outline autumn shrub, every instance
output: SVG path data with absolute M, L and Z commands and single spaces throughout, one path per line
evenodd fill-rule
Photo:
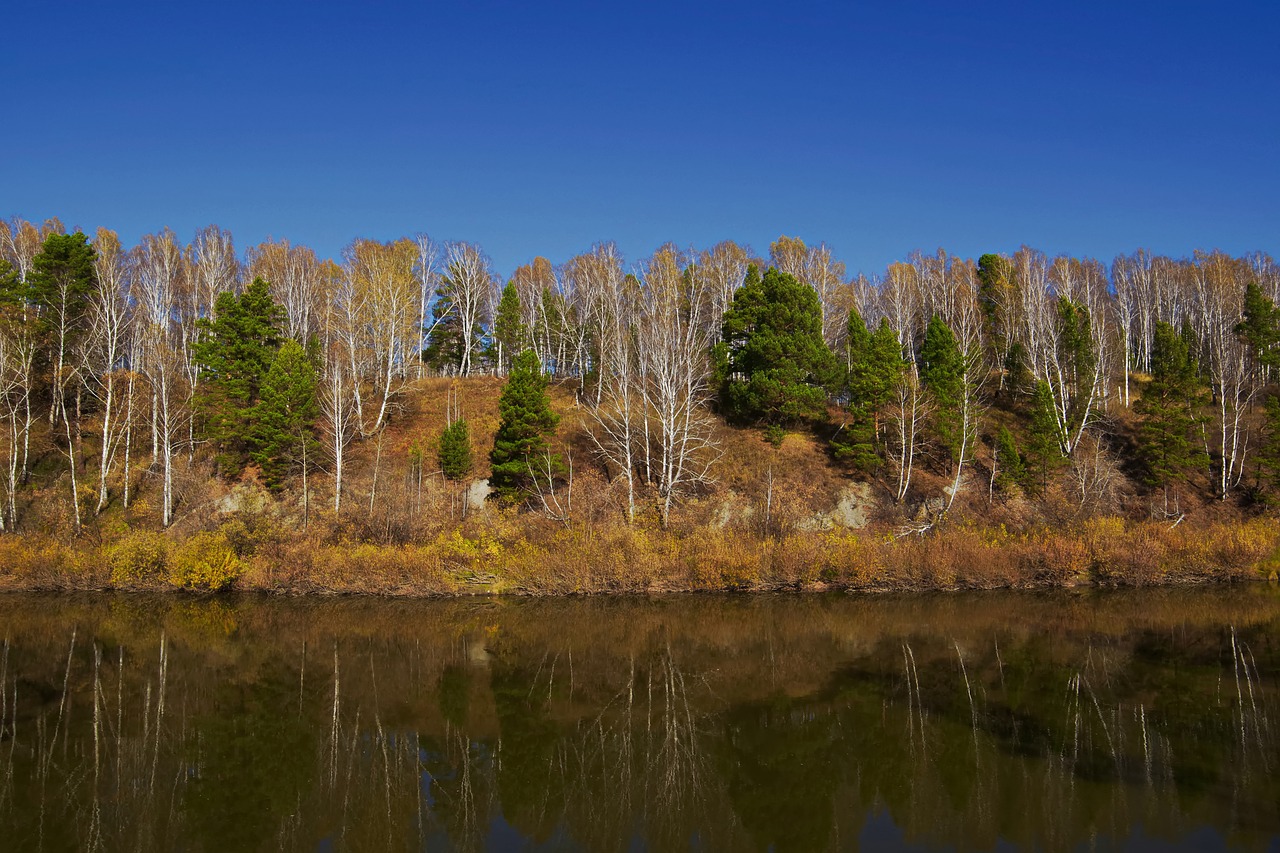
M 981 528 L 965 526 L 945 529 L 938 534 L 931 550 L 931 559 L 944 565 L 943 573 L 954 587 L 983 589 L 1007 586 L 1019 586 L 1031 583 L 1027 575 L 1026 556 L 1026 537 L 1011 535 L 1002 527 Z
M 235 552 L 225 533 L 220 530 L 196 532 L 177 548 L 169 561 L 169 580 L 173 585 L 186 589 L 205 591 L 220 591 L 232 585 L 244 572 L 244 565 Z
M 722 590 L 756 588 L 766 579 L 764 571 L 768 558 L 768 548 L 751 538 L 725 531 L 708 531 L 679 540 L 680 555 L 687 572 L 688 582 L 692 588 Z
M 371 543 L 346 543 L 335 545 L 316 545 L 308 556 L 310 572 L 305 578 L 296 578 L 295 583 L 301 586 L 339 592 L 402 595 L 436 595 L 462 591 L 460 584 L 451 575 L 449 568 L 441 558 L 440 549 L 434 545 L 383 545 Z
M 96 585 L 98 580 L 93 567 L 95 563 L 86 552 L 76 550 L 59 541 L 34 537 L 24 538 L 5 536 L 0 538 L 0 582 L 7 586 L 28 589 L 65 589 Z
M 168 558 L 168 541 L 163 534 L 138 529 L 128 533 L 105 550 L 105 561 L 110 571 L 110 580 L 113 585 L 126 586 L 157 581 L 163 576 Z
M 1061 587 L 1078 585 L 1089 580 L 1092 562 L 1090 553 L 1084 541 L 1074 534 L 1051 531 L 1030 539 L 1030 554 L 1025 563 L 1029 579 L 1036 585 Z
M 821 533 L 792 534 L 785 537 L 773 546 L 770 579 L 775 585 L 784 586 L 807 587 L 819 584 L 853 589 L 878 586 L 883 580 L 884 565 L 881 546 L 874 538 L 842 530 L 833 530 Z

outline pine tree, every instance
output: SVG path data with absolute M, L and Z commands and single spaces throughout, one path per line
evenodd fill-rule
M 905 362 L 896 335 L 886 320 L 882 320 L 874 333 L 869 331 L 855 307 L 849 313 L 846 342 L 846 388 L 850 420 L 844 431 L 831 440 L 835 457 L 849 460 L 857 469 L 870 473 L 879 467 L 879 418 L 892 395 L 895 386 L 905 368 Z
M 1235 326 L 1235 331 L 1246 344 L 1252 357 L 1264 375 L 1271 373 L 1280 365 L 1280 311 L 1255 282 L 1246 286 L 1242 320 Z
M 483 329 L 478 321 L 473 321 L 468 335 L 461 304 L 467 298 L 464 290 L 466 283 L 461 272 L 452 268 L 449 273 L 442 279 L 432 311 L 434 329 L 429 344 L 422 354 L 423 361 L 438 371 L 461 371 L 462 364 L 471 360 L 464 357 L 469 344 L 472 348 L 472 356 L 482 349 Z
M 65 347 L 71 347 L 74 337 L 83 331 L 81 323 L 88 309 L 90 298 L 98 285 L 94 263 L 97 254 L 85 234 L 77 232 L 69 235 L 52 234 L 44 241 L 41 252 L 33 258 L 31 274 L 28 281 L 28 299 L 39 311 L 39 327 L 47 334 L 58 336 L 60 332 L 67 336 Z M 54 340 L 56 347 L 60 341 Z
M 979 284 L 978 300 L 983 316 L 985 336 L 992 349 L 993 361 L 998 364 L 1007 360 L 1013 336 L 1013 330 L 1006 327 L 1008 314 L 1006 307 L 1014 298 L 1014 273 L 1009 259 L 997 254 L 988 253 L 979 257 L 976 272 Z
M 554 433 L 560 417 L 552 412 L 546 391 L 548 380 L 534 351 L 525 349 L 515 360 L 499 401 L 500 422 L 490 456 L 492 474 L 489 483 L 497 493 L 505 497 L 515 497 L 531 483 L 530 467 L 540 470 L 545 464 L 541 459 L 547 451 L 547 438 Z M 552 470 L 559 467 L 553 458 Z
M 1026 482 L 1027 471 L 1013 434 L 1005 426 L 1001 426 L 997 434 L 995 442 L 995 452 L 997 468 L 996 482 L 1001 491 L 1007 491 L 1015 485 L 1022 485 Z
M 722 407 L 733 419 L 779 427 L 825 416 L 827 395 L 839 386 L 839 364 L 823 340 L 821 307 L 814 289 L 771 267 L 762 277 L 753 265 L 724 317 L 722 343 L 716 346 L 714 357 Z
M 469 428 L 465 419 L 459 418 L 448 425 L 440 437 L 437 450 L 441 470 L 446 478 L 452 480 L 461 480 L 471 472 L 473 465 Z
M 79 231 L 69 235 L 52 234 L 44 241 L 41 252 L 33 258 L 31 274 L 29 278 L 27 298 L 36 310 L 36 329 L 48 348 L 48 367 L 51 372 L 55 411 L 61 407 L 72 349 L 85 332 L 90 300 L 97 287 L 97 276 L 94 263 L 97 254 L 86 236 Z
M 257 277 L 238 299 L 231 291 L 220 294 L 215 302 L 213 319 L 200 321 L 199 326 L 204 336 L 194 347 L 194 359 L 203 371 L 201 388 L 196 403 L 206 421 L 207 435 L 216 452 L 215 459 L 221 471 L 229 476 L 238 473 L 252 448 L 250 442 L 254 410 L 260 398 L 261 385 L 280 347 L 282 310 L 271 300 L 266 281 Z
M 264 482 L 277 489 L 290 470 L 299 465 L 309 466 L 318 446 L 314 433 L 314 425 L 319 413 L 316 391 L 316 374 L 315 365 L 302 346 L 290 338 L 280 347 L 261 383 L 260 400 L 254 408 L 251 458 L 262 467 Z
M 1032 394 L 1030 414 L 1027 435 L 1026 454 L 1038 474 L 1041 489 L 1047 488 L 1049 473 L 1063 462 L 1062 439 L 1058 421 L 1054 411 L 1054 402 L 1051 388 L 1045 380 L 1035 382 Z
M 1059 351 L 1070 391 L 1070 401 L 1066 416 L 1065 429 L 1070 436 L 1080 429 L 1082 419 L 1087 416 L 1087 408 L 1091 403 L 1091 391 L 1097 360 L 1096 348 L 1093 341 L 1091 323 L 1087 309 L 1062 296 L 1058 303 L 1059 323 Z
M 1167 494 L 1171 485 L 1185 479 L 1191 468 L 1208 463 L 1204 452 L 1195 441 L 1195 433 L 1203 418 L 1200 411 L 1204 404 L 1205 392 L 1196 362 L 1192 359 L 1187 341 L 1167 323 L 1158 322 L 1155 329 L 1151 357 L 1151 379 L 1134 408 L 1144 418 L 1139 431 L 1140 449 L 1151 485 L 1163 488 Z
M 514 282 L 508 282 L 502 292 L 493 323 L 490 358 L 500 374 L 507 374 L 514 358 L 530 344 L 529 333 L 522 319 L 522 304 Z
M 965 442 L 964 432 L 965 427 L 963 407 L 966 403 L 967 362 L 951 330 L 941 318 L 935 315 L 928 324 L 921 350 L 920 376 L 936 405 L 934 421 L 939 440 L 948 451 L 954 462 L 961 462 L 959 455 Z

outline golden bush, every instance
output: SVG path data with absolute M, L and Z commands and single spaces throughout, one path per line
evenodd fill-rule
M 169 579 L 172 584 L 187 589 L 205 591 L 220 591 L 232 585 L 244 571 L 243 563 L 236 554 L 224 532 L 220 531 L 202 531 L 194 534 L 179 546 L 169 562 Z
M 106 549 L 105 561 L 110 571 L 110 580 L 113 585 L 126 586 L 154 581 L 162 577 L 165 570 L 168 557 L 168 542 L 163 534 L 139 530 L 130 532 Z

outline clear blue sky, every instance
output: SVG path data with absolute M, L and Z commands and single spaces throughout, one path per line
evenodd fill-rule
M 609 238 L 636 260 L 666 240 L 703 247 L 730 237 L 762 251 L 781 233 L 829 243 L 851 269 L 874 273 L 915 248 L 945 248 L 966 255 L 1030 246 L 1103 258 L 1141 246 L 1181 256 L 1196 248 L 1280 251 L 1280 3 L 1024 3 L 956 3 L 571 3 L 255 4 L 11 4 L 0 12 L 0 73 L 5 84 L 0 135 L 0 216 L 60 217 L 70 226 L 113 226 L 128 243 L 168 224 L 184 239 L 211 222 L 231 229 L 241 249 L 270 235 L 305 243 L 332 257 L 355 236 L 386 239 L 425 230 L 437 238 L 479 240 L 502 275 L 539 253 L 556 262 Z

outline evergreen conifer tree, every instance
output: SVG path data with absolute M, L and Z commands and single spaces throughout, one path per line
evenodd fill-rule
M 965 437 L 963 433 L 965 429 L 963 407 L 965 403 L 967 363 L 953 333 L 943 320 L 935 315 L 928 324 L 921 350 L 920 377 L 936 404 L 935 426 L 939 439 L 955 462 L 959 462 L 959 456 Z
M 1242 319 L 1234 329 L 1248 347 L 1252 357 L 1265 377 L 1280 366 L 1280 311 L 1256 283 L 1249 283 L 1246 288 Z
M 906 364 L 895 333 L 884 318 L 873 334 L 866 326 L 856 308 L 849 312 L 846 342 L 846 388 L 850 421 L 845 430 L 832 440 L 832 448 L 837 458 L 847 459 L 858 469 L 869 473 L 879 467 L 879 416 L 889 400 Z
M 1191 357 L 1187 341 L 1167 323 L 1157 322 L 1154 334 L 1151 358 L 1152 378 L 1134 409 L 1144 418 L 1139 431 L 1140 448 L 1150 482 L 1168 492 L 1171 485 L 1185 479 L 1191 468 L 1207 463 L 1204 452 L 1197 444 L 1195 431 L 1203 419 L 1200 411 L 1204 404 L 1205 390 L 1196 362 Z
M 492 474 L 489 483 L 497 493 L 505 497 L 515 497 L 531 483 L 530 469 L 540 470 L 543 464 L 540 459 L 547 450 L 547 438 L 554 433 L 560 417 L 551 410 L 546 388 L 548 381 L 534 350 L 525 350 L 515 360 L 499 401 L 500 422 L 490 456 Z M 552 469 L 558 467 L 553 460 Z
M 724 317 L 722 343 L 715 348 L 714 359 L 723 410 L 734 419 L 779 427 L 825 416 L 827 395 L 839 386 L 840 366 L 822 337 L 821 307 L 814 289 L 771 267 L 762 278 L 753 264 Z
M 50 383 L 54 398 L 51 416 L 61 411 L 73 349 L 86 330 L 86 318 L 91 298 L 97 287 L 97 276 L 94 263 L 97 254 L 86 236 L 79 231 L 69 235 L 52 234 L 47 237 L 40 252 L 33 258 L 32 271 L 27 284 L 27 299 L 36 308 L 35 329 L 47 348 L 47 365 L 51 375 Z
M 264 481 L 273 488 L 279 487 L 289 471 L 299 465 L 310 465 L 318 445 L 313 430 L 319 411 L 316 393 L 316 372 L 314 364 L 302 346 L 293 339 L 287 339 L 279 349 L 261 382 L 260 399 L 254 409 L 251 458 L 261 466 Z
M 513 360 L 529 343 L 529 333 L 523 321 L 521 301 L 514 282 L 508 282 L 503 289 L 493 323 L 490 358 L 500 374 L 507 374 Z
M 1064 297 L 1060 297 L 1058 304 L 1059 322 L 1059 350 L 1066 375 L 1065 379 L 1071 390 L 1070 403 L 1066 416 L 1066 429 L 1069 435 L 1078 430 L 1091 402 L 1089 391 L 1092 385 L 1097 361 L 1096 349 L 1093 341 L 1091 322 L 1087 309 Z
M 1032 393 L 1026 447 L 1027 455 L 1037 473 L 1041 489 L 1047 488 L 1049 473 L 1060 465 L 1064 458 L 1062 452 L 1062 437 L 1054 410 L 1054 402 L 1051 388 L 1045 380 L 1035 382 Z
M 459 418 L 450 423 L 442 433 L 439 440 L 437 451 L 440 466 L 445 478 L 452 480 L 461 480 L 471 472 L 473 464 L 469 428 L 465 419 Z
M 63 344 L 69 348 L 82 330 L 81 322 L 88 309 L 90 299 L 97 285 L 97 277 L 94 265 L 96 253 L 86 236 L 79 231 L 69 235 L 52 234 L 44 241 L 41 252 L 33 258 L 31 275 L 28 280 L 28 298 L 39 310 L 39 326 L 44 333 L 56 335 L 62 330 L 67 337 Z
M 194 358 L 203 371 L 197 406 L 206 420 L 207 435 L 216 452 L 215 459 L 222 473 L 231 475 L 240 471 L 250 451 L 254 411 L 260 397 L 261 385 L 280 347 L 282 311 L 271 299 L 266 281 L 256 278 L 238 298 L 232 292 L 223 292 L 215 301 L 213 318 L 200 321 L 199 326 L 204 336 L 194 346 Z
M 1000 426 L 995 442 L 996 460 L 997 466 L 996 483 L 1002 491 L 1008 491 L 1012 486 L 1024 484 L 1027 476 L 1026 468 L 1014 436 L 1005 426 Z

